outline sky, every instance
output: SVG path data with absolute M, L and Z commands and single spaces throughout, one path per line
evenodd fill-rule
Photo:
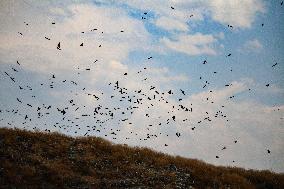
M 77 1 L 1 0 L 0 10 L 0 127 L 14 127 L 31 130 L 54 131 L 73 136 L 99 136 L 117 143 L 146 147 L 169 154 L 198 159 L 215 165 L 236 166 L 248 169 L 266 169 L 276 172 L 284 172 L 284 54 L 284 7 L 279 0 L 272 1 L 258 0 L 174 0 L 168 1 L 154 0 L 87 0 Z

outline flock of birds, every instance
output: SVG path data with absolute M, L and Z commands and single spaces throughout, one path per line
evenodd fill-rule
M 32 100 L 26 102 L 25 98 L 20 96 L 17 97 L 11 96 L 17 104 L 16 108 L 8 109 L 0 109 L 0 114 L 9 113 L 20 118 L 22 125 L 26 128 L 39 129 L 35 124 L 36 120 L 47 119 L 52 119 L 55 114 L 61 118 L 52 125 L 53 129 L 68 132 L 73 132 L 73 134 L 81 134 L 84 129 L 83 136 L 95 135 L 102 132 L 104 137 L 111 136 L 112 140 L 116 140 L 121 130 L 118 126 L 117 130 L 107 125 L 114 119 L 117 125 L 127 124 L 136 126 L 131 120 L 131 116 L 137 112 L 146 119 L 150 120 L 151 124 L 146 125 L 147 132 L 146 136 L 138 139 L 141 141 L 150 140 L 164 134 L 162 132 L 156 133 L 151 133 L 151 128 L 156 127 L 162 127 L 166 125 L 179 124 L 191 125 L 189 129 L 193 132 L 198 129 L 198 124 L 205 122 L 209 124 L 215 119 L 221 118 L 228 122 L 229 118 L 222 109 L 226 105 L 220 105 L 220 108 L 211 116 L 207 111 L 203 118 L 195 123 L 189 123 L 191 113 L 198 110 L 193 109 L 193 104 L 187 106 L 182 103 L 184 98 L 188 97 L 186 90 L 180 89 L 176 91 L 172 89 L 166 91 L 162 91 L 156 86 L 151 85 L 147 86 L 142 89 L 133 90 L 122 85 L 120 80 L 110 81 L 106 84 L 110 92 L 93 93 L 89 92 L 87 87 L 82 87 L 82 84 L 76 79 L 72 80 L 64 79 L 52 72 L 49 78 L 46 82 L 40 83 L 36 86 L 32 86 L 28 83 L 23 83 L 18 75 L 24 68 L 24 63 L 17 60 L 14 65 L 10 66 L 9 70 L 3 71 L 7 81 L 11 83 L 13 87 L 28 94 L 33 99 L 37 99 L 36 90 L 57 90 L 60 86 L 66 89 L 73 88 L 71 91 L 65 90 L 69 93 L 70 99 L 66 99 L 63 107 L 56 104 L 39 104 L 39 98 L 33 105 Z M 153 117 L 150 110 L 155 108 L 158 112 L 160 108 L 166 107 L 170 107 L 166 114 L 157 117 Z M 90 105 L 92 110 L 89 111 L 90 106 L 81 104 L 79 99 L 81 94 L 94 100 L 94 104 Z M 146 76 L 148 67 L 144 67 L 136 72 L 138 78 L 140 74 L 144 82 L 148 79 Z M 63 47 L 61 42 L 58 42 L 56 49 L 60 52 L 69 47 Z M 177 131 L 171 134 L 178 138 L 184 135 Z M 202 88 L 209 86 L 210 82 L 206 80 L 202 84 Z M 170 98 L 174 98 L 178 96 L 175 100 L 178 105 L 171 104 Z M 147 12 L 143 12 L 141 19 L 143 20 L 147 19 Z M 90 120 L 91 124 L 83 125 L 82 120 Z M 128 77 L 130 73 L 121 73 L 122 78 Z M 209 103 L 215 104 L 208 96 L 205 100 Z M 139 133 L 131 131 L 128 133 L 138 137 Z M 94 60 L 92 65 L 97 65 L 101 60 Z M 21 106 L 26 111 L 22 113 L 17 107 Z M 271 67 L 273 69 L 279 65 L 275 62 Z M 221 151 L 226 150 L 229 146 L 222 146 Z M 53 40 L 47 36 L 42 36 L 48 41 Z M 13 127 L 13 120 L 6 123 Z M 238 140 L 233 138 L 232 143 L 237 144 Z M 18 32 L 19 35 L 25 37 L 24 32 Z M 92 70 L 90 68 L 85 68 L 85 73 Z M 146 107 L 146 110 L 138 111 L 141 107 Z M 84 48 L 84 43 L 80 43 L 80 48 Z M 228 96 L 228 101 L 236 96 Z M 233 85 L 228 83 L 224 87 L 229 87 Z M 233 29 L 233 25 L 228 25 L 229 29 Z M 145 60 L 150 60 L 154 57 L 150 56 Z M 207 64 L 208 60 L 204 60 L 202 64 Z M 97 31 L 98 29 L 94 28 L 89 31 Z M 44 129 L 51 133 L 52 129 Z M 270 149 L 266 149 L 267 153 L 271 153 Z M 226 57 L 233 56 L 230 52 Z M 46 122 L 43 126 L 50 127 Z M 30 23 L 24 22 L 27 27 Z M 171 144 L 162 144 L 166 147 Z M 264 86 L 269 87 L 269 82 Z M 6 121 L 3 117 L 0 121 Z M 215 158 L 221 158 L 217 154 Z M 199 80 L 203 81 L 202 75 Z M 214 92 L 210 89 L 209 94 Z M 169 8 L 175 10 L 174 6 Z M 54 25 L 57 23 L 53 22 L 50 24 Z M 129 140 L 130 136 L 124 139 Z M 79 71 L 79 66 L 78 69 L 73 71 Z M 124 32 L 124 29 L 119 32 Z

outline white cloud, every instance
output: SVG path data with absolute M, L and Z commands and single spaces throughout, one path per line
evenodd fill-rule
M 254 39 L 252 40 L 247 41 L 245 44 L 244 44 L 242 49 L 241 50 L 245 52 L 259 52 L 262 48 L 263 50 L 263 45 L 258 41 L 260 40 Z
M 264 13 L 265 9 L 262 0 L 237 0 L 239 1 L 231 0 L 211 0 L 213 1 L 208 1 L 208 6 L 209 8 L 212 12 L 212 18 L 217 21 L 221 23 L 226 25 L 227 24 L 235 26 L 233 27 L 245 28 L 249 28 L 255 19 L 256 15 L 259 13 Z
M 49 10 L 51 14 L 53 14 L 59 16 L 65 16 L 66 14 L 64 10 L 64 9 L 56 7 L 54 8 L 52 8 Z
M 180 35 L 177 40 L 171 40 L 167 38 L 165 38 L 161 39 L 161 42 L 169 48 L 174 50 L 180 52 L 190 55 L 199 55 L 203 54 L 214 55 L 218 53 L 214 50 L 213 45 L 216 41 L 217 43 L 216 37 L 215 39 L 213 35 L 204 35 L 200 33 L 195 33 L 197 34 L 189 35 Z
M 237 0 L 239 1 L 231 0 L 214 0 L 210 1 L 202 0 L 182 0 L 169 2 L 159 1 L 149 1 L 151 0 L 143 1 L 134 1 L 126 0 L 122 2 L 124 2 L 131 6 L 139 9 L 148 11 L 149 10 L 154 11 L 157 15 L 161 16 L 165 16 L 185 23 L 190 20 L 197 21 L 203 20 L 205 16 L 210 16 L 214 20 L 220 23 L 225 25 L 229 24 L 235 27 L 240 28 L 249 28 L 254 21 L 257 14 L 265 12 L 265 6 L 262 0 Z M 175 10 L 171 10 L 171 6 L 175 7 Z M 195 15 L 191 18 L 188 16 L 192 14 Z
M 96 59 L 102 62 L 108 62 L 114 60 L 121 61 L 127 58 L 128 54 L 136 49 L 143 50 L 154 48 L 149 46 L 150 36 L 141 21 L 131 18 L 127 14 L 123 9 L 117 8 L 98 7 L 92 4 L 78 4 L 76 5 L 68 5 L 64 10 L 70 14 L 61 17 L 55 25 L 51 25 L 51 22 L 39 22 L 46 19 L 39 17 L 36 23 L 29 23 L 28 27 L 23 24 L 14 25 L 5 33 L 0 33 L 0 40 L 5 42 L 1 47 L 3 55 L 9 54 L 8 60 L 14 57 L 19 57 L 19 54 L 24 53 L 22 57 L 22 61 L 27 61 L 26 65 L 29 69 L 38 71 L 47 72 L 54 70 L 66 70 L 74 69 L 75 66 L 80 66 Z M 56 48 L 58 42 L 61 42 L 62 51 L 58 51 Z M 18 35 L 15 31 L 21 31 L 23 36 Z M 30 15 L 25 15 L 26 20 L 31 19 Z M 48 41 L 43 37 L 48 37 L 52 40 Z M 84 42 L 84 47 L 78 46 Z M 38 64 L 38 61 L 42 61 L 44 64 Z M 97 31 L 90 31 L 96 27 Z M 16 13 L 15 18 L 19 19 Z M 49 65 L 45 68 L 43 65 Z M 85 32 L 83 35 L 81 32 Z
M 161 17 L 157 19 L 155 23 L 157 26 L 165 29 L 170 31 L 174 30 L 181 31 L 188 31 L 188 27 L 186 23 L 182 22 L 172 18 L 166 17 Z

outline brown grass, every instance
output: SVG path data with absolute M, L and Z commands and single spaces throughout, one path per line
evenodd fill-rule
M 115 145 L 101 138 L 93 137 L 88 137 L 74 138 L 55 133 L 50 134 L 38 132 L 32 132 L 15 129 L 0 128 L 0 188 L 140 188 L 230 188 L 243 188 L 247 189 L 254 188 L 284 188 L 284 174 L 278 174 L 267 171 L 263 171 L 247 170 L 239 168 L 219 167 L 208 164 L 198 160 L 175 157 L 153 151 L 146 148 L 132 148 L 125 145 Z

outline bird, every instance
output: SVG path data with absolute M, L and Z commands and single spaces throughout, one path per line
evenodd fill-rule
M 12 68 L 13 71 L 18 72 L 15 68 Z
M 80 45 L 82 48 L 83 44 L 83 43 L 81 43 Z
M 61 50 L 61 48 L 60 41 L 57 46 L 57 49 L 60 50 Z
M 180 90 L 183 95 L 185 95 L 185 90 L 184 92 L 181 88 Z
M 274 67 L 278 64 L 276 61 L 276 63 L 271 66 Z

